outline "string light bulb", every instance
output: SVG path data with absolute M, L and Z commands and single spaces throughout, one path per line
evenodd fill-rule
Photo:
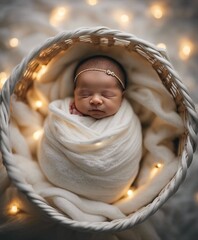
M 17 204 L 16 203 L 12 203 L 9 208 L 8 211 L 9 214 L 12 215 L 17 215 L 15 214 L 19 213 L 20 210 Z
M 98 0 L 86 0 L 87 4 L 91 6 L 94 6 L 98 4 Z
M 48 100 L 46 96 L 40 91 L 37 89 L 29 89 L 29 90 L 26 95 L 28 104 L 29 104 L 32 109 L 38 111 L 43 114 L 46 115 L 48 111 Z
M 157 174 L 159 173 L 163 166 L 163 164 L 159 162 L 157 163 L 156 163 L 150 173 L 150 178 L 152 178 Z
M 134 193 L 134 190 L 133 189 L 129 189 L 127 192 L 127 196 L 130 197 L 132 197 Z
M 40 100 L 36 100 L 35 103 L 35 108 L 38 109 L 42 107 L 43 106 L 43 102 Z
M 128 23 L 129 21 L 129 16 L 126 14 L 122 14 L 120 17 L 120 21 L 123 23 Z
M 69 12 L 69 8 L 65 6 L 59 6 L 61 7 L 56 7 L 51 13 L 50 19 L 49 21 L 51 25 L 56 27 L 68 17 Z
M 156 19 L 160 19 L 164 16 L 165 12 L 165 11 L 164 7 L 160 4 L 159 3 L 155 3 L 151 5 L 149 9 L 152 16 Z
M 127 12 L 123 10 L 118 10 L 113 12 L 113 17 L 122 28 L 126 28 L 128 26 L 129 22 L 131 22 L 133 16 L 132 15 L 132 14 Z
M 43 129 L 38 129 L 40 130 L 36 130 L 33 134 L 33 139 L 37 141 L 38 140 L 40 139 L 43 133 Z
M 9 43 L 10 47 L 14 48 L 18 46 L 19 44 L 19 40 L 16 38 L 11 38 L 9 41 Z
M 162 167 L 162 163 L 157 163 L 155 166 L 155 168 L 160 169 Z
M 190 55 L 191 55 L 194 48 L 194 45 L 190 40 L 186 39 L 182 39 L 180 42 L 179 47 L 179 55 L 182 60 L 186 60 L 189 59 Z

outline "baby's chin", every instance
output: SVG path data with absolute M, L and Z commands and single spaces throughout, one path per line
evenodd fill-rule
M 99 113 L 95 112 L 97 113 L 92 113 L 87 115 L 89 116 L 97 120 L 98 120 L 109 117 L 115 114 L 107 114 L 103 112 L 97 112 Z

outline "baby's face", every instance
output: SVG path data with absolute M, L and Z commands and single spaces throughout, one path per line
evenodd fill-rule
M 113 115 L 119 110 L 123 97 L 123 93 L 116 78 L 110 75 L 108 75 L 102 72 L 88 71 L 81 74 L 78 78 L 75 90 L 74 91 L 74 97 L 75 105 L 78 111 L 85 115 L 90 116 L 96 119 L 99 119 Z

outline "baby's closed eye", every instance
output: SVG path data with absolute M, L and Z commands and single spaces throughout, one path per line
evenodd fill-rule
M 79 96 L 84 97 L 88 97 L 92 95 L 93 94 L 89 91 L 86 91 L 84 90 L 79 92 Z
M 111 91 L 104 91 L 103 93 L 102 91 L 102 96 L 106 98 L 110 98 L 115 96 L 115 93 Z

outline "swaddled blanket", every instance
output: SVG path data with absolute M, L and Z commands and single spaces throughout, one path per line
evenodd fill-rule
M 141 126 L 138 118 L 135 114 L 130 104 L 124 99 L 118 112 L 113 116 L 98 120 L 85 116 L 72 115 L 69 111 L 69 104 L 72 98 L 67 98 L 63 100 L 57 100 L 51 103 L 49 107 L 50 112 L 46 120 L 44 128 L 44 134 L 38 149 L 38 157 L 41 168 L 48 180 L 55 185 L 72 192 L 90 199 L 111 203 L 117 200 L 124 195 L 131 184 L 134 180 L 138 172 L 140 159 L 142 154 L 142 139 Z

